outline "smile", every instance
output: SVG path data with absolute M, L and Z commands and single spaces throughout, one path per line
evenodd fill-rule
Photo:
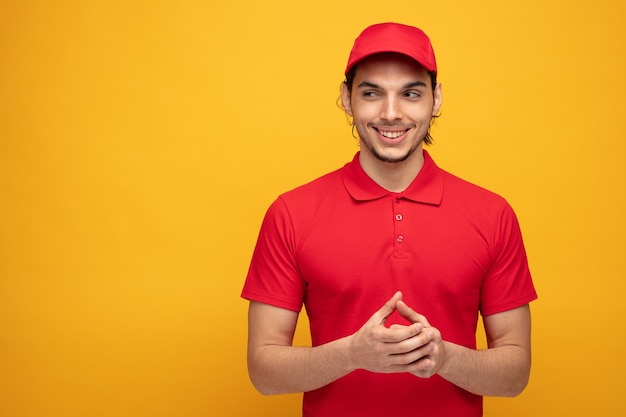
M 387 131 L 379 130 L 377 129 L 380 135 L 390 139 L 394 139 L 398 138 L 403 135 L 407 132 L 407 130 L 399 131 Z

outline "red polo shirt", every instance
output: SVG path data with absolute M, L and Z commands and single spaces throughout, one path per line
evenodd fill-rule
M 418 176 L 404 192 L 395 193 L 385 190 L 368 177 L 358 162 L 358 155 L 342 168 L 280 196 L 270 207 L 263 222 L 241 297 L 299 312 L 304 303 L 310 321 L 312 342 L 315 346 L 355 333 L 398 289 L 403 292 L 405 302 L 428 319 L 430 323 L 441 331 L 444 340 L 474 348 L 478 313 L 488 315 L 512 309 L 536 299 L 518 223 L 513 211 L 504 198 L 460 179 L 438 168 L 425 150 L 425 163 Z M 304 416 L 375 416 L 399 414 L 410 416 L 481 416 L 482 398 L 469 393 L 438 377 L 421 379 L 409 374 L 377 374 L 364 371 L 356 371 L 322 388 L 304 394 Z M 405 321 L 397 314 L 387 324 Z

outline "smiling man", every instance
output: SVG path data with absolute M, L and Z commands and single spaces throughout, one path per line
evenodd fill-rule
M 340 95 L 345 112 L 353 119 L 361 147 L 353 160 L 340 169 L 280 196 L 269 208 L 262 225 L 242 295 L 249 300 L 248 370 L 253 384 L 263 394 L 304 392 L 303 416 L 378 416 L 398 414 L 409 416 L 482 416 L 482 396 L 516 396 L 528 383 L 531 360 L 529 303 L 536 298 L 516 215 L 504 199 L 441 170 L 423 148 L 432 141 L 428 129 L 442 106 L 442 87 L 437 81 L 437 66 L 430 40 L 419 28 L 387 22 L 366 28 L 357 38 L 349 58 Z M 304 304 L 309 318 L 312 347 L 292 346 L 298 315 Z M 475 335 L 479 315 L 484 322 L 488 349 L 477 350 Z

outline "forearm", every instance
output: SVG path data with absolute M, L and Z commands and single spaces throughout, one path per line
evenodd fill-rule
M 265 345 L 248 354 L 248 368 L 251 381 L 258 391 L 265 395 L 311 391 L 326 385 L 353 371 L 347 352 L 347 338 L 343 338 L 315 347 L 300 347 L 276 345 Z
M 446 351 L 446 361 L 438 373 L 443 378 L 468 391 L 478 395 L 489 396 L 503 396 L 512 397 L 521 393 L 528 383 L 530 368 L 530 355 L 528 351 L 516 345 L 506 345 L 483 350 L 475 350 L 448 342 L 444 342 Z

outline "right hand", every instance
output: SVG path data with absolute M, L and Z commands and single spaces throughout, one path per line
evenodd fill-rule
M 355 369 L 364 369 L 372 372 L 387 373 L 410 372 L 413 368 L 412 364 L 423 356 L 419 348 L 429 342 L 427 336 L 423 334 L 424 324 L 419 322 L 408 325 L 395 324 L 389 327 L 385 326 L 387 319 L 397 308 L 397 303 L 402 300 L 402 293 L 398 291 L 355 333 L 351 336 L 349 357 Z

